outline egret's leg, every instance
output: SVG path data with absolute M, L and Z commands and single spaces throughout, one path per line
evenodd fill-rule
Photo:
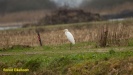
M 71 42 L 70 45 L 70 49 L 71 51 L 72 44 Z

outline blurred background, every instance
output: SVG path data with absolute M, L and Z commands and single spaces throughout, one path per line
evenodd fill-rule
M 45 43 L 46 44 L 62 44 L 66 42 L 67 41 L 62 31 L 59 31 L 66 28 L 70 29 L 75 35 L 79 35 L 78 33 L 82 34 L 80 35 L 82 36 L 74 36 L 78 43 L 79 42 L 83 42 L 94 41 L 98 39 L 99 38 L 104 38 L 99 36 L 108 36 L 111 38 L 107 38 L 113 40 L 113 45 L 115 45 L 114 43 L 114 39 L 118 40 L 121 44 L 129 44 L 124 42 L 122 43 L 119 41 L 122 39 L 126 40 L 128 38 L 132 38 L 132 30 L 128 28 L 132 28 L 132 20 L 126 21 L 125 19 L 130 18 L 132 19 L 133 15 L 133 0 L 0 0 L 0 30 L 12 29 L 24 27 L 23 28 L 29 27 L 29 30 L 28 28 L 24 30 L 23 29 L 19 29 L 19 31 L 1 31 L 0 34 L 4 37 L 1 37 L 1 46 L 16 45 L 25 45 L 36 46 L 38 43 L 36 36 L 37 36 L 35 30 L 38 29 L 40 33 L 42 38 L 46 38 L 41 41 Z M 46 27 L 43 25 L 55 25 L 58 27 Z M 109 35 L 103 35 L 100 33 L 105 33 L 103 32 L 107 31 Z M 111 22 L 114 20 L 123 20 L 119 22 Z M 109 25 L 108 27 L 101 25 Z M 37 26 L 41 26 L 39 28 L 35 27 Z M 50 36 L 48 38 L 47 34 L 48 35 Z M 108 43 L 112 43 L 112 41 Z M 116 44 L 117 42 L 119 46 L 119 44 L 117 41 Z M 61 38 L 64 37 L 64 39 Z M 103 22 L 106 21 L 108 22 Z M 80 23 L 82 24 L 77 24 Z M 67 25 L 62 25 L 65 24 Z
M 49 14 L 50 12 L 64 8 L 71 9 L 81 9 L 88 12 L 97 13 L 101 15 L 106 18 L 119 18 L 132 17 L 133 15 L 133 0 L 0 0 L 0 26 L 18 25 L 29 24 L 36 23 L 46 16 L 46 14 Z M 16 23 L 18 24 L 15 24 Z

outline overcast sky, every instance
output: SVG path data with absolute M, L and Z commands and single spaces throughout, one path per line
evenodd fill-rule
M 77 7 L 81 4 L 83 0 L 50 0 L 53 1 L 59 6 L 61 6 L 68 5 L 70 7 Z

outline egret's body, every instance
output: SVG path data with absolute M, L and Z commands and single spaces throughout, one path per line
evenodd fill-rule
M 68 30 L 68 29 L 63 30 L 65 31 L 65 34 L 68 40 L 73 44 L 75 44 L 75 41 L 73 36 Z M 70 45 L 70 50 L 71 48 L 71 43 Z

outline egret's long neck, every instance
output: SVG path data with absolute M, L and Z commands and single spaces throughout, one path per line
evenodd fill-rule
M 66 30 L 65 33 L 69 32 L 70 31 Z
M 65 35 L 67 32 L 69 31 L 65 31 Z
M 67 29 L 66 32 L 69 32 Z

